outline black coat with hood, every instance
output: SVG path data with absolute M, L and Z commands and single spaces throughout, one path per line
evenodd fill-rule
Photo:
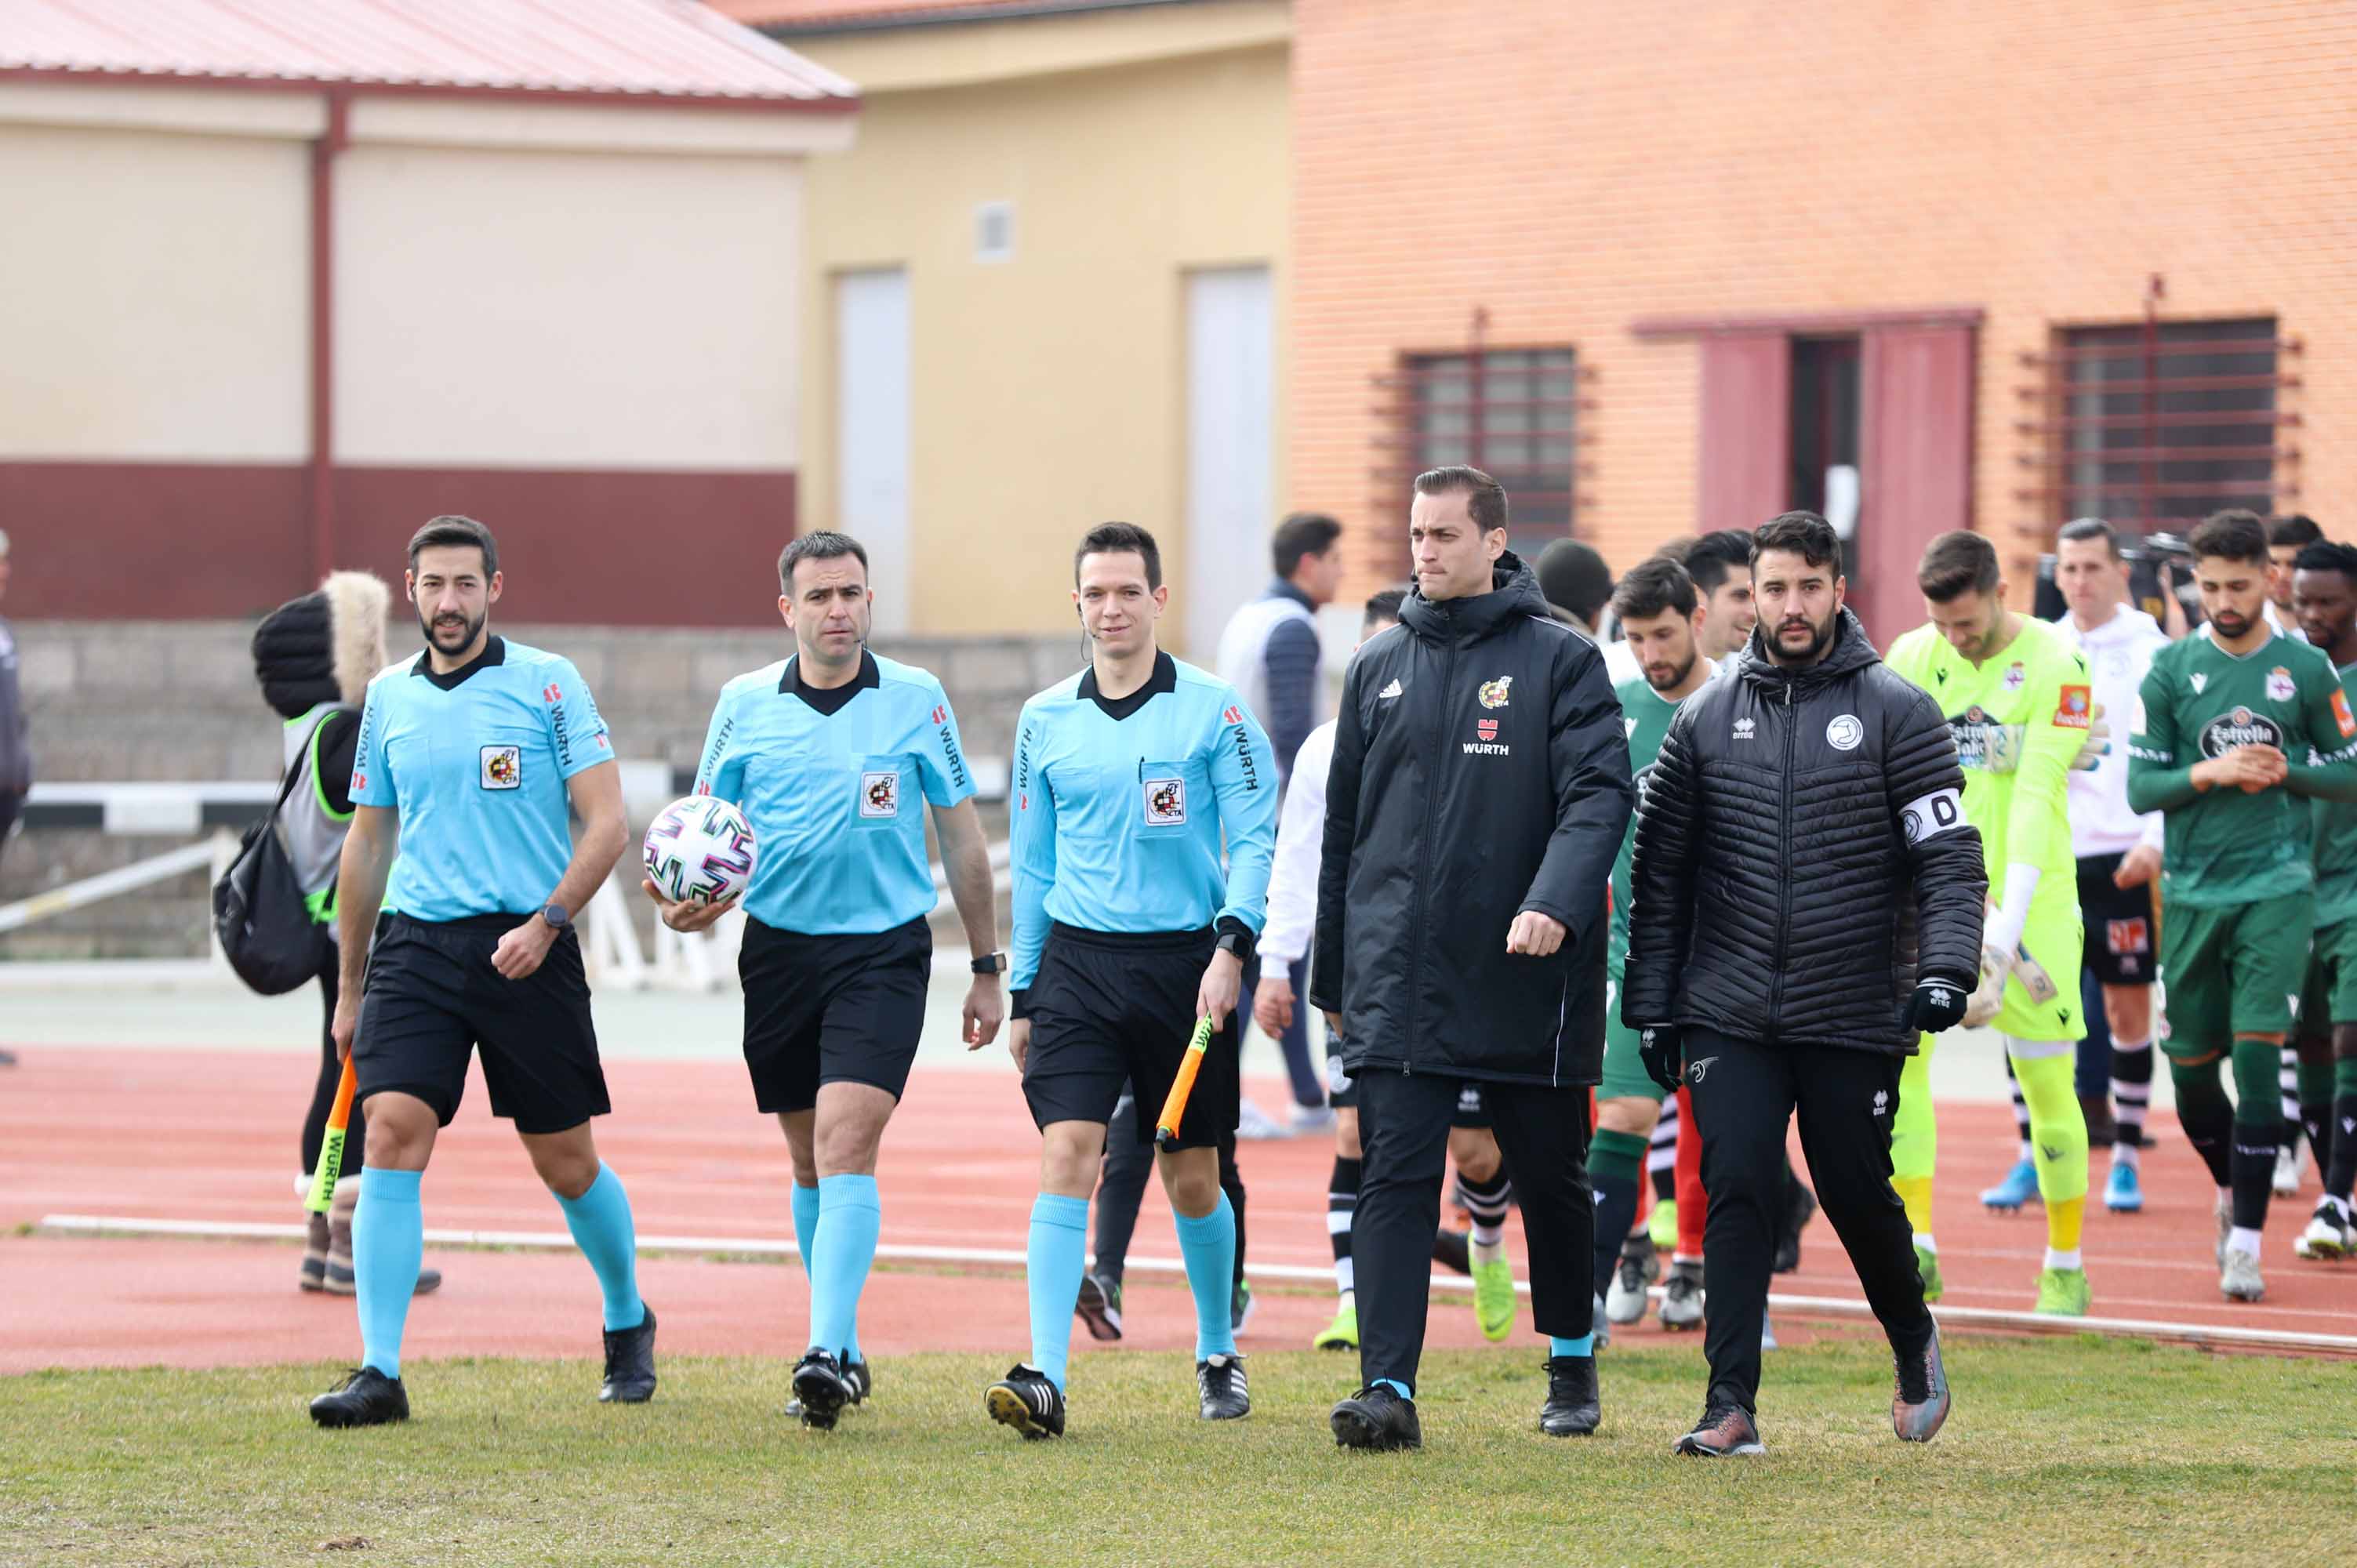
M 1842 609 L 1834 643 L 1819 662 L 1795 671 L 1768 658 L 1759 630 L 1730 667 L 1679 708 L 1647 779 L 1635 836 L 1622 1021 L 1630 1027 L 1700 1026 L 1742 1037 L 1912 1054 L 1918 1039 L 1900 1021 L 1920 970 L 1971 991 L 1978 970 L 1986 878 L 1979 834 L 1962 816 L 1963 777 L 1950 730 L 1933 699 L 1883 665 L 1853 614 Z
M 1623 717 L 1594 642 L 1552 618 L 1531 571 L 1511 552 L 1494 563 L 1491 592 L 1438 603 L 1411 593 L 1398 625 L 1367 641 L 1347 673 L 1328 785 L 1311 1003 L 1343 1018 L 1345 1065 L 1354 1073 L 1387 1070 L 1556 1085 L 1596 1082 L 1603 1047 L 1608 881 L 1633 803 Z M 1563 947 L 1547 958 L 1506 953 L 1508 929 L 1522 910 L 1542 911 L 1568 928 Z

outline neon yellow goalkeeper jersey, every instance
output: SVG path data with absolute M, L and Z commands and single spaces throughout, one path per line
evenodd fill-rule
M 2055 628 L 2027 617 L 2012 643 L 1978 666 L 1955 650 L 1933 625 L 1926 624 L 1897 639 L 1885 657 L 1891 669 L 1932 695 L 1948 720 L 1965 777 L 1964 811 L 1983 839 L 1992 888 L 2002 887 L 2007 865 L 2018 862 L 2040 868 L 2041 892 L 2050 885 L 2075 886 L 2075 861 L 2066 810 L 2066 783 L 2072 761 L 2088 737 L 2093 716 L 2092 682 L 2083 659 Z M 2115 726 L 2125 715 L 2106 715 Z

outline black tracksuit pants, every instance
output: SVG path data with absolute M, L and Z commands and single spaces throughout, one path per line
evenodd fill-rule
M 1846 1248 L 1869 1304 L 1896 1350 L 1920 1354 L 1932 1330 L 1904 1206 L 1892 1187 L 1889 1151 L 1903 1058 L 1874 1051 L 1753 1040 L 1695 1028 L 1683 1036 L 1694 1123 L 1702 1135 L 1702 1179 L 1709 1198 L 1705 1240 L 1706 1353 L 1710 1371 L 1710 1404 L 1735 1404 L 1754 1414 L 1760 1375 L 1760 1340 L 1783 1196 L 1787 1126 L 1797 1111 L 1801 1141 L 1820 1204 Z
M 1351 1231 L 1363 1384 L 1390 1379 L 1414 1391 L 1426 1326 L 1435 1232 L 1438 1225 L 1448 1138 L 1464 1079 L 1375 1069 L 1354 1077 L 1364 1162 Z M 1592 1332 L 1593 1199 L 1587 1167 L 1589 1088 L 1481 1081 L 1483 1101 L 1523 1212 L 1528 1248 L 1534 1324 L 1541 1334 L 1576 1338 Z

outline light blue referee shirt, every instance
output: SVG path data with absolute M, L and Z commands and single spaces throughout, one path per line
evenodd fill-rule
M 1277 775 L 1271 743 L 1231 684 L 1162 653 L 1146 687 L 1116 702 L 1101 696 L 1092 667 L 1028 701 L 1019 720 L 1012 832 L 1013 938 L 1008 984 L 1018 993 L 1033 982 L 1051 921 L 1090 930 L 1132 933 L 1194 930 L 1232 916 L 1257 935 L 1263 924 L 1277 817 Z
M 357 805 L 396 809 L 400 821 L 399 856 L 383 906 L 428 923 L 495 914 L 528 915 L 543 908 L 565 873 L 573 854 L 565 780 L 614 757 L 608 731 L 582 677 L 568 659 L 492 636 L 479 659 L 447 676 L 433 671 L 427 652 L 381 671 L 369 684 L 357 745 L 350 798 Z
M 880 933 L 929 915 L 938 903 L 926 851 L 921 801 L 945 811 L 974 795 L 953 714 L 940 682 L 928 671 L 863 651 L 859 675 L 847 686 L 817 692 L 801 684 L 793 657 L 729 681 L 716 707 L 697 772 L 696 790 L 737 803 L 754 831 L 758 861 L 743 906 L 748 917 L 774 929 L 813 935 Z

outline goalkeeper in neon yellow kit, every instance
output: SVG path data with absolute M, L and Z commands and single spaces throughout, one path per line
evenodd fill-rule
M 1927 548 L 1918 573 L 1932 622 L 1899 639 L 1886 656 L 1889 667 L 1932 695 L 1949 719 L 1965 776 L 1964 813 L 1982 836 L 1995 903 L 1985 929 L 1982 983 L 1965 1022 L 1992 1024 L 2003 1036 L 2029 1109 L 2038 1181 L 2050 1230 L 2035 1310 L 2062 1316 L 2085 1316 L 2091 1294 L 2080 1250 L 2088 1174 L 2088 1134 L 2073 1085 L 2075 1046 L 2085 1031 L 2079 990 L 2083 940 L 2073 853 L 2066 812 L 2066 779 L 2094 722 L 2090 679 L 2083 660 L 2053 627 L 2007 609 L 1996 551 L 1985 537 L 1959 531 L 1941 535 Z M 1893 1180 L 1915 1228 L 1928 1299 L 1939 1293 L 1940 1278 L 1930 1218 L 1937 1131 L 1929 1093 L 1930 1037 L 1904 1070 L 1893 1131 Z

